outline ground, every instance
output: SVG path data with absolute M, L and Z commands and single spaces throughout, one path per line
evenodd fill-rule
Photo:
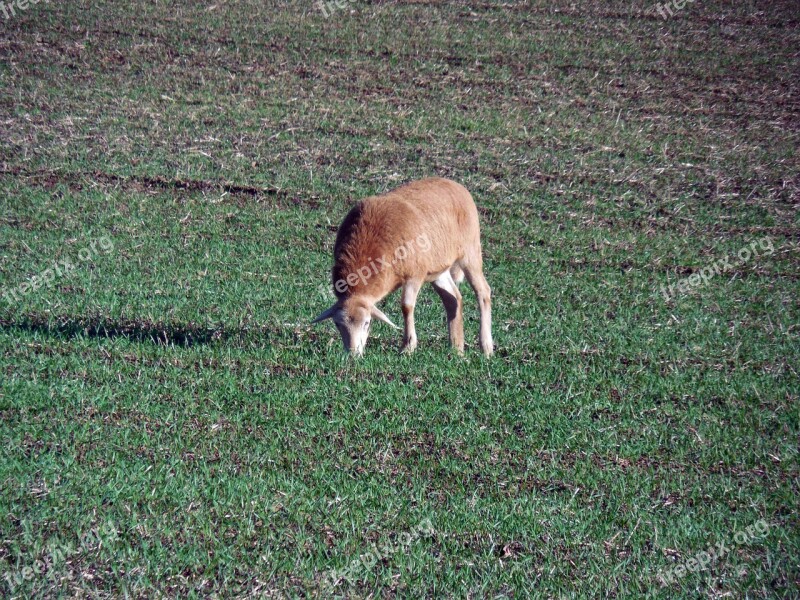
M 655 1 L 399 2 L 359 0 L 328 4 L 224 0 L 127 3 L 79 0 L 15 4 L 0 19 L 0 584 L 4 597 L 118 597 L 645 598 L 774 598 L 800 595 L 800 539 L 798 528 L 800 177 L 800 22 L 796 2 L 698 0 L 660 10 Z M 419 349 L 413 356 L 399 356 L 400 333 L 376 323 L 363 360 L 346 359 L 333 325 L 308 322 L 331 303 L 330 265 L 336 227 L 355 200 L 429 174 L 450 177 L 468 186 L 481 210 L 486 275 L 493 290 L 496 355 L 487 361 L 478 349 L 475 295 L 464 285 L 467 349 L 463 359 L 449 351 L 440 302 L 430 287 L 422 292 L 417 314 Z M 401 318 L 396 294 L 380 305 L 394 321 Z

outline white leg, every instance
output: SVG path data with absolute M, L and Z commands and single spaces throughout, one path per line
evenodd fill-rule
M 404 319 L 404 332 L 402 352 L 409 353 L 413 352 L 417 346 L 417 338 L 415 330 L 414 315 L 414 311 L 417 298 L 420 288 L 420 282 L 409 280 L 404 286 L 402 290 L 401 306 Z
M 479 264 L 470 266 L 462 265 L 467 279 L 475 292 L 479 302 L 480 320 L 480 345 L 483 352 L 486 356 L 490 356 L 493 352 L 493 343 L 491 329 L 491 290 L 482 272 L 482 269 Z
M 451 345 L 459 354 L 463 354 L 464 347 L 462 297 L 458 288 L 451 274 L 453 271 L 446 271 L 431 283 L 442 300 L 446 311 L 449 336 Z

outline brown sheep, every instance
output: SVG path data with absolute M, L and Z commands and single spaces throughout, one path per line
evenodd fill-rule
M 401 303 L 405 323 L 402 350 L 410 353 L 418 346 L 414 322 L 414 310 L 418 293 L 423 283 L 431 282 L 446 309 L 450 344 L 461 354 L 464 348 L 462 298 L 457 285 L 466 277 L 478 297 L 480 313 L 480 347 L 487 357 L 493 353 L 491 329 L 491 290 L 483 274 L 478 212 L 470 193 L 462 185 L 443 178 L 430 178 L 412 182 L 382 195 L 363 199 L 348 213 L 338 230 L 335 244 L 332 274 L 336 303 L 317 317 L 314 323 L 331 318 L 340 332 L 345 349 L 357 355 L 363 354 L 372 317 L 396 327 L 375 304 L 398 288 L 402 288 Z

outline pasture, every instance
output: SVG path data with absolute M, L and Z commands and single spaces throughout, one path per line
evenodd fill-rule
M 0 11 L 0 592 L 4 597 L 183 598 L 786 598 L 800 595 L 799 487 L 800 249 L 800 18 L 794 1 L 692 2 L 662 17 L 655 2 L 532 0 L 527 2 L 369 1 L 331 3 L 230 0 L 141 2 L 17 0 Z M 474 293 L 463 284 L 467 348 L 463 358 L 450 352 L 441 303 L 429 285 L 422 289 L 416 311 L 419 348 L 411 357 L 398 355 L 401 333 L 376 322 L 362 360 L 347 358 L 332 323 L 308 324 L 332 302 L 330 271 L 336 228 L 355 200 L 433 174 L 452 178 L 470 189 L 480 210 L 486 276 L 493 290 L 494 357 L 486 360 L 477 347 L 478 312 Z M 380 306 L 396 322 L 402 321 L 397 293 Z

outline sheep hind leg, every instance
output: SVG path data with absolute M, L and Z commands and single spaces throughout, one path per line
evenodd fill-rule
M 463 317 L 463 310 L 462 297 L 458 288 L 451 274 L 452 270 L 445 272 L 432 282 L 433 286 L 443 303 L 446 311 L 448 329 L 451 346 L 455 349 L 458 354 L 463 354 L 464 350 Z
M 482 267 L 482 261 L 480 255 L 480 250 L 478 249 L 477 257 L 470 262 L 461 264 L 467 279 L 474 291 L 478 299 L 480 316 L 480 332 L 479 339 L 482 352 L 487 356 L 491 356 L 493 352 L 493 344 L 491 328 L 491 289 L 483 274 Z

